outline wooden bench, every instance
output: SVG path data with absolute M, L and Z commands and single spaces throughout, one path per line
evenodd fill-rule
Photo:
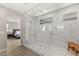
M 71 49 L 74 51 L 75 51 L 76 55 L 76 57 L 79 52 L 79 44 L 72 42 L 68 42 L 68 50 Z

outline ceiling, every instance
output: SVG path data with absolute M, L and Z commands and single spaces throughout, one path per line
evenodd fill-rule
M 0 5 L 13 10 L 20 13 L 24 13 L 25 11 L 29 10 L 35 6 L 36 5 L 38 4 L 34 3 L 36 4 L 32 3 L 28 4 L 30 3 L 0 3 Z
M 38 14 L 44 13 L 52 9 L 53 10 L 58 9 L 56 8 L 60 8 L 71 4 L 69 3 L 0 3 L 0 5 L 12 10 L 13 10 L 19 13 L 25 14 L 29 14 L 34 16 L 35 15 L 40 15 Z
M 39 5 L 28 12 L 24 13 L 27 14 L 27 13 L 35 16 L 43 14 L 51 10 L 53 10 L 64 7 L 72 4 L 69 3 L 40 3 Z

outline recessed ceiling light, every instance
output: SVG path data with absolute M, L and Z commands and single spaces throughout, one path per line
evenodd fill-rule
M 44 12 L 46 12 L 45 8 L 43 11 Z

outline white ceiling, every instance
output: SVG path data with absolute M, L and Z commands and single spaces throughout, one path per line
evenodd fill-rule
M 1 5 L 8 8 L 18 12 L 21 13 L 25 12 L 25 11 L 29 10 L 36 5 L 38 4 L 34 3 L 36 4 L 32 3 L 0 3 L 0 5 Z
M 34 15 L 38 15 L 47 11 L 52 10 L 50 9 L 54 10 L 58 8 L 60 8 L 64 6 L 71 5 L 68 3 L 0 3 L 0 5 L 1 5 L 5 7 L 13 10 L 20 13 L 24 13 L 27 14 L 27 13 L 34 16 Z
M 70 5 L 72 4 L 68 3 L 40 3 L 39 5 L 28 12 L 26 14 L 28 13 L 32 15 L 40 15 L 47 12 L 51 10 L 53 10 L 63 7 Z

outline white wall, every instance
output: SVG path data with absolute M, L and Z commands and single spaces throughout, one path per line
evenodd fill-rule
M 29 31 L 30 21 L 33 19 L 31 17 L 27 15 L 28 16 L 22 16 L 21 25 L 21 31 L 23 43 L 23 45 L 29 44 L 30 40 L 29 42 Z M 29 21 L 29 19 L 30 19 L 30 20 Z
M 18 14 L 6 8 L 0 6 L 0 52 L 1 52 L 7 49 L 7 34 L 6 30 L 7 28 L 6 29 L 7 19 L 8 17 L 14 15 L 18 15 Z
M 78 31 L 79 27 L 78 29 L 79 23 L 79 15 L 78 17 L 79 13 L 79 4 L 76 4 L 74 5 L 60 9 L 50 12 L 41 16 L 40 16 L 33 18 L 30 16 L 24 15 L 25 19 L 24 17 L 23 21 L 22 25 L 23 23 L 22 29 L 27 31 L 23 31 L 23 34 L 25 38 L 24 39 L 24 43 L 25 41 L 24 45 L 32 49 L 33 50 L 37 51 L 38 52 L 43 55 L 69 55 L 67 51 L 68 43 L 68 41 L 74 41 L 79 42 L 79 37 L 78 39 L 79 33 L 78 35 L 79 29 Z M 51 27 L 53 24 L 53 31 L 49 31 L 47 30 L 42 32 L 41 30 L 40 32 L 40 25 L 39 23 L 40 19 L 43 19 L 48 17 L 53 17 L 53 22 L 54 23 L 50 24 Z M 77 12 L 77 18 L 78 16 L 77 20 L 65 21 L 63 21 L 63 15 L 70 12 L 75 12 L 73 11 Z M 57 28 L 59 26 L 63 26 L 64 28 L 60 30 Z M 64 53 L 59 51 L 62 50 L 67 52 Z M 48 29 L 49 27 L 49 25 L 47 25 L 46 26 Z M 54 33 L 53 34 L 53 35 L 50 34 Z
M 5 50 L 7 46 L 6 45 L 6 25 L 5 16 L 4 15 L 2 16 L 0 12 L 0 51 L 1 51 Z
M 21 20 L 19 16 L 12 15 L 8 17 L 7 18 L 7 22 L 8 26 L 7 31 L 9 33 L 13 33 L 13 29 L 21 29 Z
M 6 49 L 7 48 L 7 44 L 6 46 L 7 43 L 6 38 L 6 18 L 7 12 L 6 14 L 7 11 L 3 8 L 0 7 L 0 51 L 2 51 Z

